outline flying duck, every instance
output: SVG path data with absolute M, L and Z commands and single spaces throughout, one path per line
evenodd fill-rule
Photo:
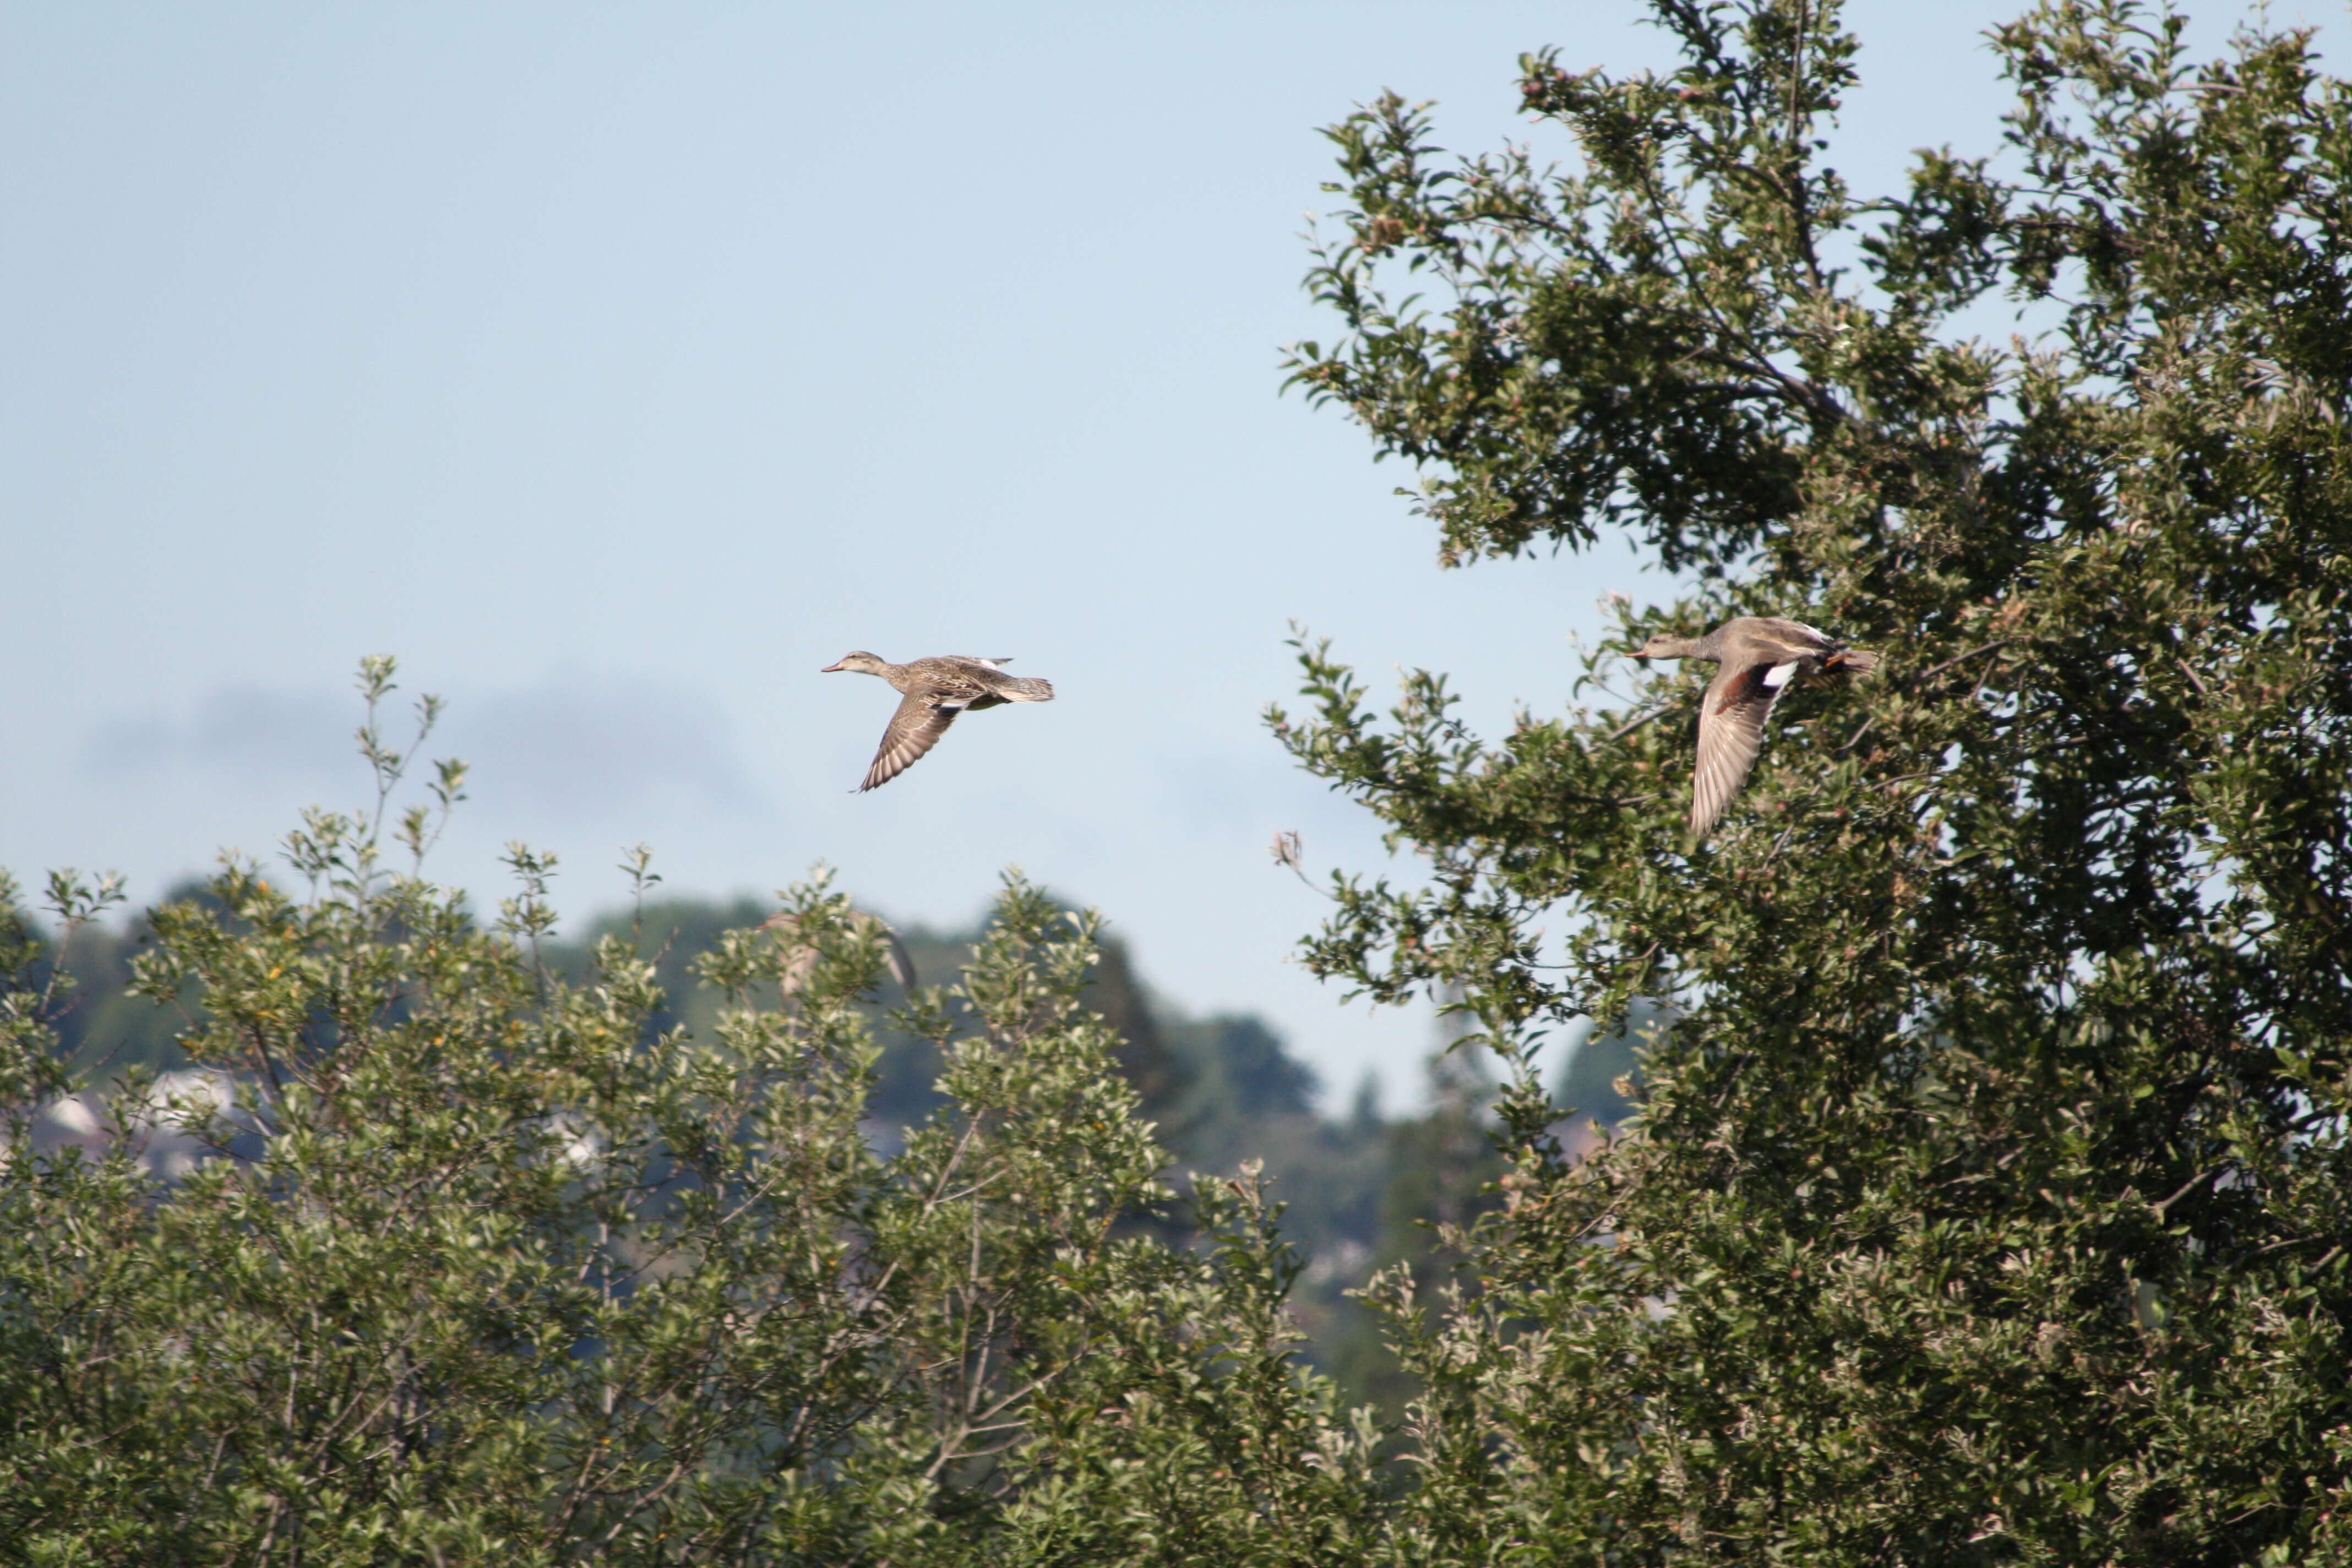
M 1636 659 L 1696 658 L 1719 662 L 1721 670 L 1706 689 L 1700 713 L 1690 827 L 1694 835 L 1706 836 L 1742 785 L 1759 753 L 1767 719 L 1775 702 L 1795 678 L 1842 679 L 1871 670 L 1878 661 L 1874 654 L 1848 647 L 1815 627 L 1782 617 L 1732 618 L 1698 639 L 1658 634 L 1633 654 Z
M 857 792 L 869 791 L 889 781 L 928 752 L 961 713 L 1015 702 L 1052 701 L 1055 690 L 1047 680 L 1013 677 L 1002 671 L 1010 659 L 943 655 L 896 665 L 863 650 L 854 651 L 820 672 L 854 671 L 879 676 L 903 695 Z

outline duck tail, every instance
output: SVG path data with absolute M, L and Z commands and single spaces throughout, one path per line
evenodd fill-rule
M 1823 672 L 1846 677 L 1865 674 L 1874 669 L 1878 662 L 1877 656 L 1866 651 L 1852 648 L 1840 648 L 1827 656 L 1822 662 Z
M 1055 693 L 1051 682 L 1045 679 L 1031 678 L 1007 678 L 1002 683 L 999 689 L 1003 696 L 1014 701 L 1042 702 L 1054 700 Z

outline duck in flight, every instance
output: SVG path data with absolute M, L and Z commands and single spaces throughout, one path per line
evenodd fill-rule
M 1696 658 L 1719 662 L 1720 671 L 1706 689 L 1700 713 L 1690 827 L 1695 836 L 1706 836 L 1742 785 L 1760 752 L 1767 718 L 1781 693 L 1797 679 L 1841 680 L 1871 670 L 1878 663 L 1874 655 L 1847 647 L 1815 627 L 1780 617 L 1737 617 L 1697 638 L 1656 635 L 1631 656 L 1638 659 Z
M 820 672 L 855 671 L 884 678 L 903 696 L 857 792 L 869 791 L 890 780 L 926 754 L 961 713 L 1014 702 L 1051 701 L 1055 691 L 1048 680 L 1012 677 L 1002 669 L 1011 659 L 942 655 L 896 665 L 863 650 L 852 652 Z

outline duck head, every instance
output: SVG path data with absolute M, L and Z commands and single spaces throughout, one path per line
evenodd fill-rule
M 848 653 L 834 665 L 823 668 L 821 673 L 847 671 L 883 675 L 888 667 L 887 662 L 873 653 L 858 650 Z
M 1658 634 L 1653 636 L 1643 647 L 1632 652 L 1631 658 L 1643 661 L 1659 658 L 1679 658 L 1691 656 L 1697 640 L 1666 634 Z

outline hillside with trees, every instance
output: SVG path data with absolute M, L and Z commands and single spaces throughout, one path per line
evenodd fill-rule
M 1664 572 L 1582 656 L 1582 705 L 1473 733 L 1436 671 L 1378 697 L 1327 643 L 1301 637 L 1301 695 L 1267 721 L 1299 765 L 1374 814 L 1408 865 L 1329 874 L 1330 914 L 1301 955 L 1347 995 L 1438 1000 L 1455 1037 L 1431 1116 L 1382 1130 L 1315 1119 L 1263 1031 L 1157 1011 L 1088 917 L 1011 878 L 975 942 L 921 948 L 912 990 L 890 990 L 890 933 L 821 878 L 667 947 L 617 921 L 583 952 L 557 943 L 542 857 L 514 850 L 518 892 L 488 921 L 421 868 L 451 774 L 405 815 L 314 816 L 288 841 L 293 876 L 242 863 L 153 917 L 131 989 L 188 1010 L 174 1049 L 236 1086 L 233 1105 L 121 1077 L 105 1148 L 38 1151 L 31 1119 L 77 1081 L 59 968 L 107 900 L 67 878 L 0 952 L 0 1553 L 43 1563 L 2346 1564 L 2352 1548 L 2352 85 L 2320 72 L 2308 33 L 2251 22 L 2217 59 L 2190 58 L 2178 18 L 2119 0 L 2047 3 L 1994 35 L 2017 106 L 1979 148 L 1922 152 L 1903 190 L 1856 193 L 1822 156 L 1862 57 L 1822 0 L 1653 1 L 1682 63 L 1663 75 L 1520 63 L 1530 143 L 1465 157 L 1442 149 L 1434 110 L 1388 94 L 1332 126 L 1340 203 L 1307 277 L 1338 335 L 1295 349 L 1291 384 L 1413 468 L 1444 565 L 1484 569 L 1623 533 Z M 1628 654 L 1745 615 L 1794 616 L 1878 656 L 1864 679 L 1783 697 L 1752 776 L 1709 835 L 1686 826 L 1700 683 L 1686 666 L 1625 675 Z M 1310 1125 L 1379 1152 L 1297 1214 L 1362 1246 L 1381 1340 L 1302 1355 L 1317 1281 L 1255 1162 L 1176 1187 L 1171 1149 L 1296 1158 Z M 1615 1134 L 1575 1147 L 1538 1051 L 1584 1028 L 1640 1068 L 1609 1076 Z M 151 1171 L 134 1154 L 164 1122 L 209 1154 Z M 368 750 L 388 801 L 405 765 L 370 724 Z
M 1169 1157 L 1164 1175 L 1181 1192 L 1194 1173 L 1229 1173 L 1258 1162 L 1302 1269 L 1290 1305 L 1306 1334 L 1301 1357 L 1337 1376 L 1346 1394 L 1396 1413 L 1408 1390 L 1382 1353 L 1374 1318 L 1352 1299 L 1378 1266 L 1421 1254 L 1432 1226 L 1475 1213 L 1499 1167 L 1481 1129 L 1492 1082 L 1456 1060 L 1436 1062 L 1428 1110 L 1384 1118 L 1369 1076 L 1339 1105 L 1265 1021 L 1252 1015 L 1192 1016 L 1142 982 L 1126 943 L 1106 934 L 1080 998 L 1115 1034 L 1114 1066 L 1138 1094 L 1138 1111 Z M 27 984 L 41 984 L 55 967 L 69 984 L 49 1013 L 68 1077 L 87 1087 L 68 1100 L 53 1100 L 29 1127 L 30 1145 L 52 1154 L 69 1142 L 94 1155 L 108 1151 L 107 1086 L 156 1076 L 168 1093 L 204 1069 L 178 1043 L 195 1016 L 192 996 L 163 1002 L 133 991 L 136 963 L 157 938 L 152 918 L 82 921 L 26 972 Z M 736 932 L 766 927 L 776 906 L 746 897 L 724 902 L 667 896 L 590 918 L 576 935 L 551 931 L 539 947 L 550 973 L 577 985 L 593 981 L 599 945 L 609 936 L 644 957 L 659 996 L 644 1022 L 648 1039 L 673 1030 L 711 1038 L 729 1008 L 725 993 L 702 980 L 699 964 Z M 939 1086 L 948 1065 L 937 1041 L 895 1021 L 922 985 L 959 975 L 987 929 L 944 932 L 916 925 L 898 936 L 916 985 L 886 966 L 855 1005 L 872 1029 L 877 1054 L 862 1126 L 870 1143 L 889 1152 L 948 1104 Z M 1609 1037 L 1570 1054 L 1562 1104 L 1589 1105 L 1602 1121 L 1619 1121 L 1627 1107 L 1608 1084 L 1633 1068 L 1630 1040 Z M 146 1166 L 189 1157 L 191 1140 L 169 1134 L 147 1140 Z M 222 910 L 211 887 L 189 882 L 163 902 Z M 1190 1241 L 1181 1215 L 1159 1222 L 1171 1241 Z M 26 931 L 55 935 L 36 920 Z

